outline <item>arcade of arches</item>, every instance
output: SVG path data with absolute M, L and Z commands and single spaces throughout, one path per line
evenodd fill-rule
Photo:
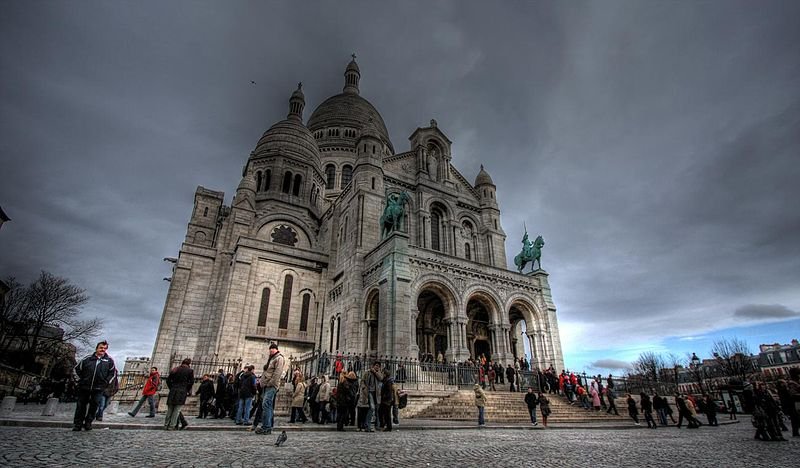
M 481 293 L 472 294 L 469 298 L 464 312 L 458 312 L 454 300 L 445 288 L 428 285 L 421 290 L 417 297 L 417 312 L 414 330 L 414 341 L 420 358 L 437 358 L 440 354 L 449 361 L 456 360 L 460 361 L 470 357 L 478 359 L 482 355 L 491 360 L 509 361 L 527 355 L 538 365 L 546 365 L 551 358 L 544 343 L 541 323 L 537 324 L 537 314 L 531 305 L 516 301 L 505 314 L 494 314 L 493 310 L 500 309 L 488 295 Z M 502 323 L 495 323 L 495 316 L 501 316 Z M 368 341 L 373 342 L 371 336 Z

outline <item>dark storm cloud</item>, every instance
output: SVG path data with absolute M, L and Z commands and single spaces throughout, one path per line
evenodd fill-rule
M 322 100 L 341 91 L 344 67 L 353 51 L 359 55 L 362 94 L 382 113 L 397 151 L 408 150 L 407 136 L 434 117 L 453 142 L 453 164 L 471 181 L 483 163 L 497 185 L 509 259 L 518 252 L 523 223 L 546 240 L 542 265 L 549 271 L 566 349 L 613 347 L 624 334 L 634 347 L 670 336 L 694 335 L 764 317 L 740 312 L 748 304 L 784 304 L 789 311 L 798 309 L 800 211 L 793 207 L 800 194 L 800 75 L 800 4 L 793 2 L 514 2 L 488 6 L 483 2 L 402 2 L 389 8 L 382 2 L 289 2 L 216 4 L 209 2 L 3 3 L 0 7 L 0 171 L 0 203 L 13 220 L 0 231 L 0 274 L 30 280 L 43 268 L 85 287 L 92 298 L 86 314 L 106 317 L 106 333 L 120 356 L 149 354 L 167 291 L 170 266 L 161 258 L 175 255 L 183 238 L 197 185 L 226 192 L 228 202 L 239 181 L 242 166 L 263 131 L 286 115 L 288 95 L 301 80 L 306 97 L 305 119 Z
M 751 304 L 739 308 L 734 312 L 734 316 L 737 317 L 747 319 L 765 320 L 776 319 L 792 319 L 800 317 L 800 312 L 791 310 L 782 305 L 776 304 L 769 305 L 761 304 Z

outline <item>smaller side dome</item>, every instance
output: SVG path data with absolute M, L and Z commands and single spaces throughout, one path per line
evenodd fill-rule
M 475 188 L 484 185 L 489 185 L 494 186 L 493 181 L 489 174 L 485 170 L 483 165 L 481 165 L 480 170 L 475 180 Z

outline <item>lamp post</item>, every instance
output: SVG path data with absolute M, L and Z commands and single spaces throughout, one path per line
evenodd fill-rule
M 690 367 L 695 374 L 695 375 L 698 380 L 701 394 L 703 393 L 702 363 L 700 359 L 696 355 L 693 351 L 690 361 Z

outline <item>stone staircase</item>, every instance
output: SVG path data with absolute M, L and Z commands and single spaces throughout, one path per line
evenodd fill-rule
M 418 410 L 405 417 L 425 419 L 439 419 L 473 421 L 477 420 L 477 409 L 474 402 L 474 392 L 470 390 L 460 390 L 447 395 L 442 395 L 435 399 L 430 396 L 420 405 Z M 584 410 L 578 406 L 569 404 L 564 397 L 556 395 L 548 395 L 552 412 L 548 422 L 563 423 L 619 422 L 627 419 L 627 411 L 620 411 L 620 404 L 624 409 L 624 399 L 615 399 L 620 416 L 610 415 L 603 411 Z M 524 401 L 524 393 L 501 391 L 494 392 L 486 391 L 487 399 L 486 418 L 489 422 L 522 423 L 531 421 Z M 537 406 L 537 418 L 541 421 L 541 412 Z M 409 394 L 409 407 L 414 396 Z

